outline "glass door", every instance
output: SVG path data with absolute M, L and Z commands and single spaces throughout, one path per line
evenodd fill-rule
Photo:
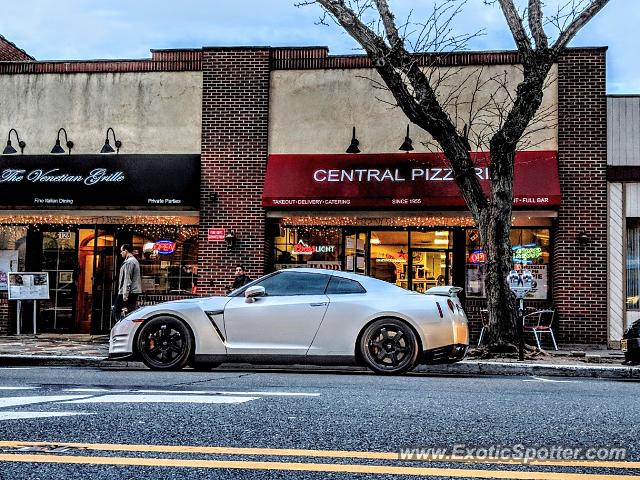
M 111 327 L 110 318 L 111 306 L 114 300 L 114 291 L 116 282 L 115 273 L 115 243 L 114 232 L 98 228 L 81 228 L 78 232 L 79 239 L 78 246 L 78 261 L 79 265 L 78 278 L 78 293 L 76 303 L 76 315 L 79 332 L 84 333 L 100 334 L 108 333 Z
M 103 333 L 108 333 L 112 327 L 111 318 L 111 308 L 117 295 L 116 249 L 115 232 L 110 230 L 97 229 L 95 237 L 94 248 L 92 320 L 92 333 L 98 334 Z
M 71 332 L 76 330 L 74 311 L 74 303 L 76 292 L 75 278 L 76 268 L 76 231 L 42 231 L 42 271 L 48 272 L 50 289 L 50 300 L 41 302 L 41 327 L 43 331 L 64 331 Z

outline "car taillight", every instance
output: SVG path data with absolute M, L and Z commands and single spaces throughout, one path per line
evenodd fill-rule
M 451 299 L 448 299 L 447 302 L 448 306 L 452 313 L 455 313 L 455 308 L 454 304 Z
M 443 318 L 443 312 L 441 307 L 439 303 L 440 302 L 436 302 L 437 307 L 439 312 L 440 318 Z

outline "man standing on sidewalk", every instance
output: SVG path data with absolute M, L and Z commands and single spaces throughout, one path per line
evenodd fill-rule
M 133 250 L 131 244 L 123 244 L 120 249 L 120 253 L 124 260 L 119 273 L 118 294 L 113 310 L 114 322 L 121 318 L 123 307 L 127 312 L 131 312 L 136 309 L 138 296 L 142 293 L 141 282 L 140 266 L 138 261 L 132 253 Z

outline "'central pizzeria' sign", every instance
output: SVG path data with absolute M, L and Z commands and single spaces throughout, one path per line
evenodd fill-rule
M 264 207 L 302 209 L 335 209 L 357 207 L 426 208 L 433 207 L 466 207 L 465 202 L 446 157 L 437 153 L 390 153 L 386 154 L 274 154 L 269 156 L 262 203 Z M 523 151 L 516 153 L 514 181 L 514 207 L 545 208 L 560 205 L 560 188 L 557 164 L 557 151 Z M 490 155 L 486 152 L 471 152 L 475 173 L 484 191 L 488 194 L 490 187 Z

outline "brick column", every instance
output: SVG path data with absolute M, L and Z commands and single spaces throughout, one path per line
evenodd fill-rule
M 270 49 L 266 47 L 204 48 L 203 54 L 202 157 L 198 285 L 200 294 L 220 294 L 232 283 L 235 264 L 245 264 L 252 279 L 263 274 L 264 269 L 265 249 L 265 214 L 261 202 L 267 157 L 270 69 Z M 208 242 L 207 233 L 208 228 L 223 228 L 234 231 L 237 236 L 237 246 L 230 250 L 224 242 Z
M 558 143 L 559 170 L 562 198 L 553 244 L 553 298 L 558 317 L 559 341 L 569 343 L 607 344 L 607 240 L 606 121 L 606 83 L 605 72 L 606 48 L 570 49 L 560 58 L 558 80 L 559 114 Z M 586 232 L 590 239 L 587 244 L 579 244 L 577 237 L 581 231 Z

